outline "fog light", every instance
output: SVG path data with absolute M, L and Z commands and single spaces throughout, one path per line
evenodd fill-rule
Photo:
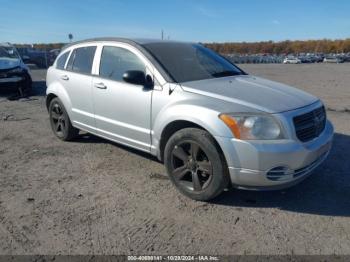
M 290 179 L 294 172 L 294 171 L 289 168 L 290 167 L 283 166 L 280 166 L 273 168 L 268 171 L 266 175 L 268 179 L 275 181 L 286 180 L 286 179 Z

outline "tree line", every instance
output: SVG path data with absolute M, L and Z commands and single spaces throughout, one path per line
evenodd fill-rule
M 61 49 L 67 43 L 48 43 L 50 44 L 42 43 L 37 43 L 35 44 L 14 44 L 15 47 L 20 48 L 28 48 L 41 49 L 49 50 L 56 49 Z
M 205 43 L 206 46 L 217 52 L 224 54 L 230 54 L 234 53 L 241 54 L 288 54 L 295 53 L 293 54 L 304 53 L 346 53 L 350 52 L 350 38 L 346 39 L 340 40 L 331 40 L 327 39 L 317 40 L 307 40 L 303 41 L 299 40 L 293 41 L 288 40 L 279 42 L 268 41 L 258 42 L 240 42 L 210 43 Z M 37 49 L 44 49 L 48 50 L 61 48 L 67 43 L 51 43 L 49 44 L 35 44 L 31 45 L 25 44 L 16 44 L 15 47 L 30 47 L 32 46 Z
M 283 54 L 316 53 L 346 53 L 350 52 L 350 38 L 346 39 L 340 40 L 331 40 L 327 39 L 317 40 L 307 40 L 303 41 L 299 40 L 293 41 L 288 40 L 279 42 L 268 41 L 260 42 L 240 42 L 210 43 L 206 43 L 205 45 L 210 48 L 217 52 L 224 54 L 230 54 L 234 53 L 241 54 Z

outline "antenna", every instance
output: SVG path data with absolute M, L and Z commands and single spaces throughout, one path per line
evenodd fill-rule
M 161 39 L 164 40 L 164 32 L 162 28 L 161 33 Z

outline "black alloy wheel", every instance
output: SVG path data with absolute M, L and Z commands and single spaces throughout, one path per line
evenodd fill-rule
M 61 107 L 59 103 L 54 103 L 54 104 L 50 113 L 51 113 L 51 119 L 54 131 L 58 137 L 64 137 L 64 136 L 66 132 L 66 124 L 67 120 Z
M 79 131 L 78 129 L 72 126 L 71 122 L 67 113 L 62 103 L 58 98 L 54 98 L 50 103 L 49 110 L 50 121 L 51 127 L 55 135 L 60 139 L 66 141 L 72 140 L 74 138 L 78 135 Z
M 167 142 L 164 151 L 164 163 L 171 181 L 181 193 L 195 200 L 206 201 L 213 199 L 223 191 L 229 184 L 229 174 L 225 158 L 220 148 L 213 137 L 205 130 L 197 128 L 185 128 L 178 131 L 171 136 Z
M 178 180 L 181 184 L 189 190 L 194 191 L 201 191 L 208 187 L 212 179 L 213 172 L 212 171 L 212 165 L 208 158 L 207 154 L 204 151 L 199 144 L 194 141 L 186 141 L 175 146 L 171 156 L 172 160 L 172 174 L 174 178 Z

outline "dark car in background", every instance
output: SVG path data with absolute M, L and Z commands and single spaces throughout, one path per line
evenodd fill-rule
M 0 91 L 15 91 L 19 90 L 21 92 L 27 91 L 31 89 L 32 81 L 29 71 L 29 69 L 24 63 L 15 47 L 8 43 L 0 43 Z
M 301 62 L 302 63 L 313 63 L 312 59 L 310 57 L 306 56 L 299 56 L 298 58 Z
M 33 64 L 40 68 L 46 68 L 49 66 L 48 57 L 48 52 L 44 50 L 38 50 L 33 48 L 23 47 L 18 47 L 17 49 L 23 61 L 27 64 Z
M 47 58 L 48 63 L 48 67 L 52 65 L 56 59 L 59 54 L 61 50 L 62 49 L 53 49 L 49 51 L 48 54 L 48 60 Z
M 350 62 L 350 52 L 349 54 L 345 54 L 343 58 L 343 61 L 346 62 Z

